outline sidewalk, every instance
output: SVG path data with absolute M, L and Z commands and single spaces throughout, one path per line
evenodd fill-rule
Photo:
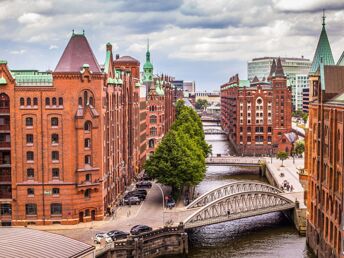
M 295 165 L 292 158 L 289 158 L 283 162 L 284 167 L 281 167 L 282 162 L 274 157 L 271 164 L 271 158 L 266 158 L 266 164 L 269 171 L 275 182 L 280 189 L 283 185 L 285 180 L 294 187 L 293 191 L 284 190 L 286 197 L 294 201 L 297 200 L 300 202 L 300 207 L 305 207 L 304 200 L 304 190 L 300 182 L 298 173 L 300 169 L 304 168 L 304 158 L 295 158 Z

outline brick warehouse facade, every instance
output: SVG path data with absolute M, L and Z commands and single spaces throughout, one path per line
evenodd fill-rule
M 307 207 L 308 212 L 307 223 L 307 243 L 316 255 L 321 258 L 344 257 L 343 207 L 343 194 L 344 150 L 343 136 L 344 132 L 344 67 L 335 65 L 325 27 L 325 22 L 323 22 L 323 26 L 313 61 L 309 76 L 309 83 L 310 87 L 309 96 L 309 125 L 306 134 L 305 170 L 308 175 L 308 184 Z
M 22 71 L 10 71 L 5 61 L 0 61 L 1 108 L 0 119 L 0 217 L 2 225 L 50 224 L 54 223 L 69 224 L 101 219 L 118 201 L 126 186 L 130 184 L 142 167 L 145 155 L 145 141 L 141 135 L 146 131 L 140 119 L 145 113 L 141 108 L 140 90 L 142 86 L 140 82 L 140 62 L 126 55 L 113 60 L 111 44 L 107 44 L 105 65 L 100 67 L 84 34 L 73 34 L 54 72 Z
M 280 141 L 283 136 L 291 131 L 291 114 L 292 110 L 291 97 L 291 92 L 284 74 L 280 59 L 277 59 L 277 65 L 274 59 L 271 69 L 270 75 L 267 81 L 259 81 L 256 76 L 253 81 L 244 80 L 240 80 L 238 75 L 231 77 L 228 83 L 221 86 L 221 126 L 228 135 L 229 140 L 235 149 L 237 153 L 245 155 L 265 155 L 277 152 L 277 150 L 281 150 L 279 146 Z M 283 150 L 290 152 L 292 144 L 287 146 L 288 142 L 283 142 Z

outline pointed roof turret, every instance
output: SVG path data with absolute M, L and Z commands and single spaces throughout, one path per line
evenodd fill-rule
M 151 62 L 150 61 L 150 55 L 149 44 L 149 40 L 147 40 L 147 46 L 146 57 L 146 61 L 143 67 L 144 73 L 144 82 L 152 81 L 153 79 L 153 66 Z
M 252 81 L 252 83 L 256 83 L 260 81 L 259 80 L 257 76 L 255 76 Z
M 280 57 L 278 57 L 276 66 L 275 75 L 277 77 L 284 77 L 284 75 L 285 77 L 283 68 Z
M 269 79 L 274 76 L 275 76 L 276 68 L 276 63 L 274 58 L 273 60 L 270 71 L 268 78 Z
M 55 69 L 55 72 L 80 72 L 84 64 L 88 64 L 91 72 L 101 72 L 100 67 L 90 46 L 84 33 L 80 34 L 75 34 L 73 29 L 73 33 Z
M 325 11 L 324 11 L 322 19 L 323 19 L 322 26 L 322 30 L 319 39 L 318 43 L 314 56 L 312 64 L 310 70 L 309 74 L 315 74 L 318 69 L 321 62 L 325 65 L 335 65 L 334 60 L 331 49 L 326 30 L 325 25 L 325 20 L 326 16 L 325 15 Z

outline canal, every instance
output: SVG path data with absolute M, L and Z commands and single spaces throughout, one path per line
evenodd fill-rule
M 292 258 L 305 257 L 309 258 L 313 257 L 309 250 L 307 249 L 304 236 L 300 236 L 290 221 L 280 212 L 249 218 L 199 228 L 188 232 L 190 245 L 188 257 L 195 258 L 217 258 L 238 257 L 242 258 L 247 257 L 262 258 L 271 257 L 275 258 L 280 257 Z M 254 180 L 268 182 L 265 178 L 260 176 L 257 169 L 246 169 L 230 166 L 209 166 L 207 170 L 205 179 L 196 188 L 197 193 L 202 194 L 216 187 L 226 184 L 235 180 Z M 212 145 L 213 154 L 233 154 L 224 135 L 206 135 L 207 142 Z M 208 127 L 212 124 L 203 124 Z

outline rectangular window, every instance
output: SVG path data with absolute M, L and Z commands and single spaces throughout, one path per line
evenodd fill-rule
M 52 171 L 52 177 L 55 178 L 59 178 L 59 168 L 53 168 Z
M 28 196 L 32 195 L 31 196 L 34 195 L 34 188 L 28 188 L 27 191 L 27 195 L 30 195 Z
M 55 195 L 59 195 L 60 191 L 60 189 L 58 188 L 53 188 L 52 190 L 52 194 Z
M 52 203 L 51 206 L 51 215 L 62 215 L 62 204 L 58 203 Z
M 26 204 L 26 215 L 37 215 L 37 205 L 35 204 Z

